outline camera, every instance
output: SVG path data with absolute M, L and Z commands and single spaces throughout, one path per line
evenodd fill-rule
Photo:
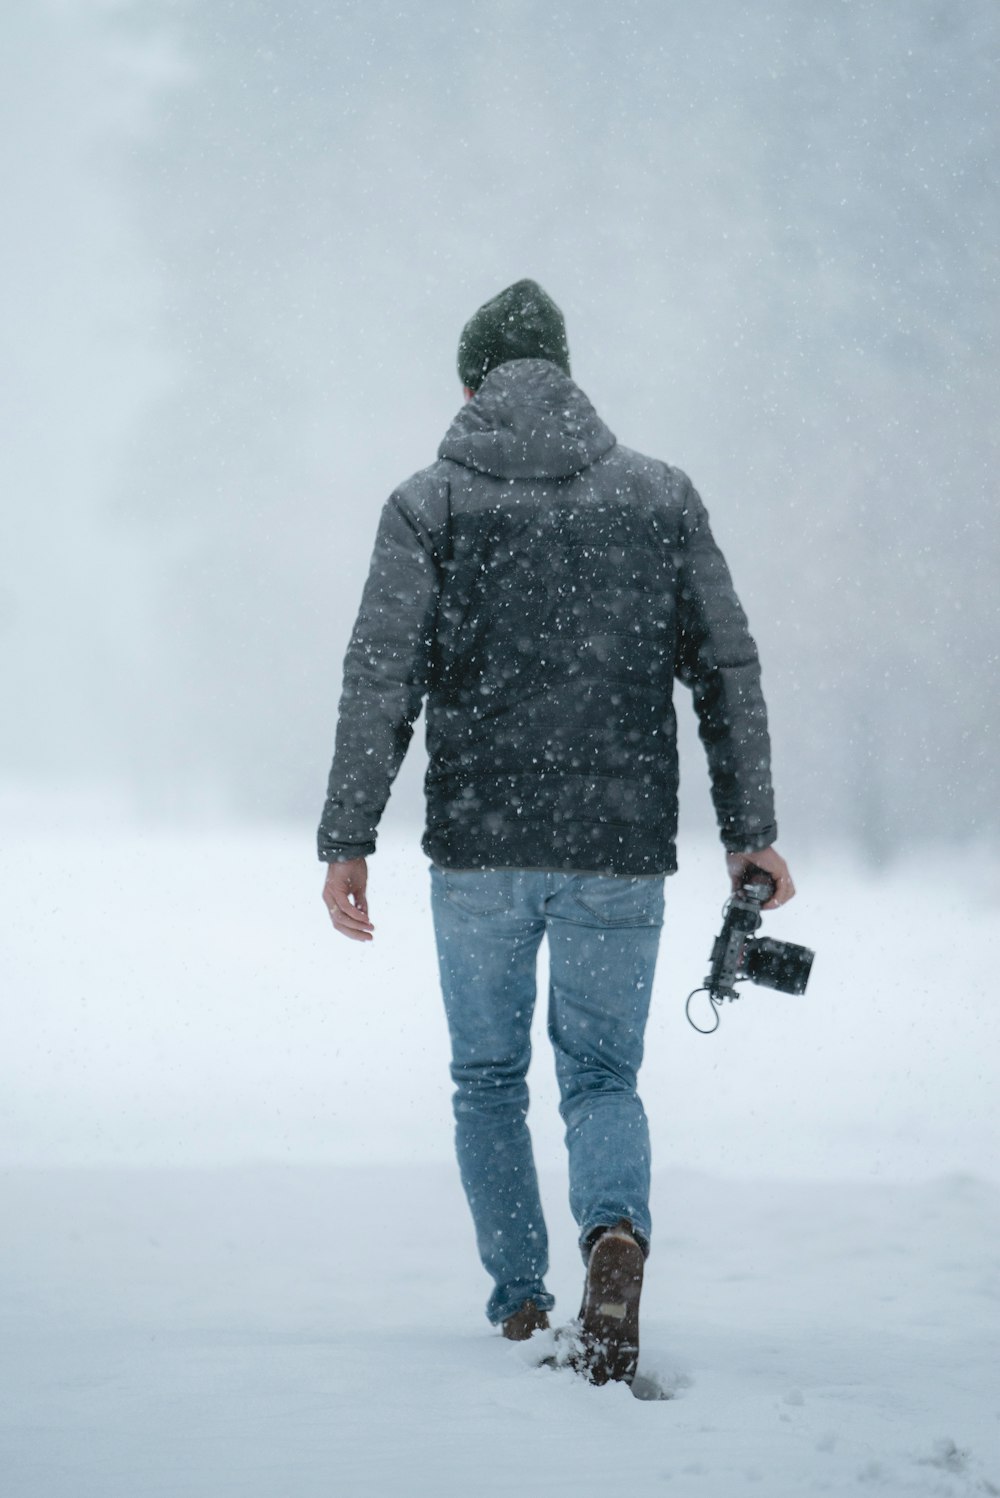
M 775 883 L 767 872 L 751 864 L 746 869 L 741 886 L 726 903 L 722 928 L 713 945 L 710 959 L 711 969 L 702 986 L 688 996 L 686 1011 L 689 1022 L 701 1033 L 713 1033 L 720 1023 L 719 1009 L 723 1001 L 739 998 L 735 984 L 747 981 L 785 993 L 799 995 L 805 993 L 814 957 L 813 951 L 802 946 L 754 935 L 762 923 L 761 908 L 774 895 Z M 707 993 L 713 1008 L 715 1022 L 709 1029 L 696 1024 L 691 1014 L 691 1001 L 701 992 Z

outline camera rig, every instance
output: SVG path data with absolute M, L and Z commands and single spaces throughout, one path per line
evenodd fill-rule
M 722 928 L 713 945 L 710 959 L 711 969 L 702 986 L 689 993 L 685 1009 L 689 1023 L 701 1034 L 712 1034 L 720 1025 L 722 1001 L 738 999 L 736 983 L 748 981 L 789 994 L 802 995 L 806 989 L 815 953 L 808 948 L 754 935 L 762 923 L 761 908 L 774 895 L 775 883 L 767 872 L 751 864 L 746 868 L 741 885 L 726 903 Z M 707 993 L 713 1010 L 714 1024 L 707 1028 L 698 1025 L 692 1017 L 691 1003 L 698 993 Z

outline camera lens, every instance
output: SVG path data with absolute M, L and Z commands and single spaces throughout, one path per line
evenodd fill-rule
M 769 938 L 759 938 L 750 943 L 744 958 L 744 972 L 754 982 L 781 992 L 800 995 L 805 992 L 814 956 L 811 950 L 799 945 L 777 941 Z

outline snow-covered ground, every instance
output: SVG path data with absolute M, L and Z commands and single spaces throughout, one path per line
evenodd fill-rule
M 682 874 L 668 885 L 668 918 L 643 1082 L 655 1147 L 654 1246 L 644 1299 L 642 1370 L 655 1401 L 531 1365 L 531 1352 L 502 1343 L 481 1317 L 486 1291 L 451 1159 L 445 1035 L 435 984 L 424 862 L 414 846 L 390 841 L 371 864 L 376 943 L 364 949 L 337 940 L 326 927 L 308 829 L 190 833 L 10 818 L 2 851 L 0 1138 L 0 1491 L 4 1498 L 175 1498 L 224 1495 L 605 1493 L 613 1483 L 634 1495 L 834 1492 L 957 1495 L 1000 1492 L 1000 1203 L 995 1073 L 1000 1014 L 993 992 L 998 866 L 949 853 L 876 877 L 844 860 L 793 860 L 801 897 L 765 929 L 818 949 L 809 995 L 795 999 L 751 989 L 709 1039 L 686 1027 L 682 1000 L 703 975 L 724 889 L 716 848 L 684 848 Z M 533 1116 L 550 1224 L 557 1317 L 574 1314 L 582 1276 L 567 1207 L 550 1062 L 539 1027 Z
M 317 1498 L 343 1494 L 462 1498 L 467 1494 L 690 1495 L 723 1498 L 747 1490 L 782 1498 L 808 1492 L 961 1495 L 1000 1492 L 1000 1408 L 996 1336 L 1000 1202 L 995 1187 L 960 1176 L 915 1186 L 761 1184 L 667 1171 L 657 1178 L 656 1206 L 661 1228 L 647 1274 L 642 1370 L 675 1398 L 641 1403 L 620 1386 L 595 1391 L 571 1374 L 534 1367 L 480 1319 L 484 1289 L 457 1183 L 448 1167 L 271 1167 L 216 1170 L 23 1172 L 6 1175 L 2 1258 L 4 1388 L 0 1465 L 4 1498 Z M 581 1276 L 557 1179 L 543 1181 L 557 1240 L 552 1281 L 563 1315 L 575 1311 Z

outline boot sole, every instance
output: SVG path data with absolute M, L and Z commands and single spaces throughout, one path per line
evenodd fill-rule
M 580 1315 L 580 1341 L 582 1345 L 582 1370 L 593 1384 L 602 1385 L 611 1381 L 632 1382 L 637 1368 L 639 1349 L 639 1311 L 644 1265 L 642 1249 L 630 1235 L 611 1231 L 600 1237 L 591 1254 Z

